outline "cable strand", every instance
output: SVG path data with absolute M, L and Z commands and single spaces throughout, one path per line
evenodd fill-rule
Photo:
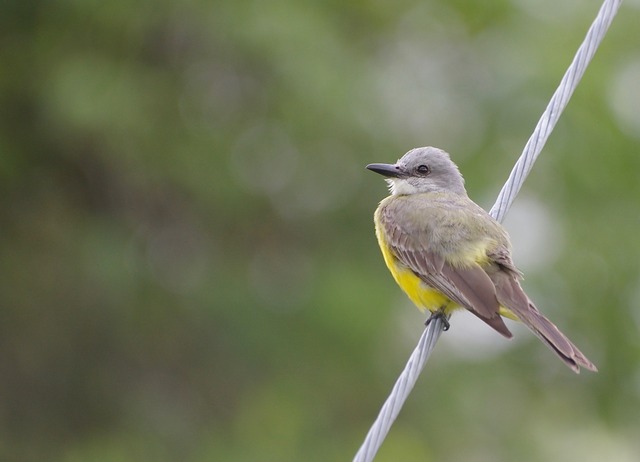
M 557 122 L 607 31 L 623 0 L 605 0 L 580 47 L 537 124 L 520 157 L 516 163 L 490 212 L 495 219 L 501 222 L 510 207 Z M 444 329 L 445 325 L 441 318 L 436 317 L 428 325 L 421 336 L 417 345 L 384 404 L 361 446 L 355 456 L 354 462 L 371 462 L 375 456 L 418 378 Z
M 606 0 L 600 9 L 596 18 L 589 29 L 584 40 L 542 115 L 531 136 L 527 142 L 521 156 L 516 163 L 507 181 L 500 192 L 496 202 L 489 213 L 498 221 L 502 221 L 525 180 L 573 93 L 606 33 L 623 0 Z

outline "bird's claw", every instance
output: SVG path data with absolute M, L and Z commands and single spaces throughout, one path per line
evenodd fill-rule
M 424 326 L 427 326 L 434 320 L 439 318 L 442 322 L 444 327 L 443 328 L 444 331 L 448 331 L 450 328 L 450 324 L 448 318 L 448 317 L 443 311 L 439 310 L 438 311 L 432 312 L 432 313 L 426 321 Z

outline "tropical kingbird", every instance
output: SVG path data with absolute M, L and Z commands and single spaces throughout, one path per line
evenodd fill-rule
M 442 316 L 446 323 L 453 310 L 465 308 L 505 337 L 513 337 L 501 316 L 521 321 L 562 359 L 577 374 L 581 367 L 594 371 L 596 367 L 557 327 L 541 314 L 520 286 L 521 273 L 512 262 L 510 241 L 506 230 L 490 215 L 468 197 L 460 170 L 445 151 L 431 146 L 411 150 L 394 164 L 369 164 L 367 168 L 386 177 L 392 194 L 381 202 L 374 215 L 376 234 L 386 264 L 397 283 L 418 308 L 431 311 L 432 316 Z

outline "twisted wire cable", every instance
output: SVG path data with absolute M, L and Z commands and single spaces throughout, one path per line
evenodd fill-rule
M 541 117 L 490 212 L 495 219 L 501 222 L 504 218 L 558 120 L 606 33 L 623 0 L 605 0 L 580 47 Z M 360 448 L 354 458 L 354 462 L 371 462 L 375 456 L 418 378 L 433 350 L 445 326 L 441 318 L 435 317 L 423 332 L 416 347 L 394 386 Z

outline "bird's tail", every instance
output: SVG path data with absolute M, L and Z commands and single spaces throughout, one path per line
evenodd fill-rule
M 596 367 L 557 327 L 543 315 L 539 312 L 533 304 L 529 302 L 529 309 L 523 312 L 514 312 L 523 323 L 547 345 L 576 373 L 580 373 L 580 366 L 592 371 L 597 371 Z
M 502 275 L 496 283 L 496 292 L 499 302 L 508 309 L 565 362 L 565 364 L 577 373 L 580 373 L 580 366 L 592 371 L 597 371 L 596 367 L 558 328 L 541 313 L 537 309 L 524 292 L 517 280 L 507 275 Z

